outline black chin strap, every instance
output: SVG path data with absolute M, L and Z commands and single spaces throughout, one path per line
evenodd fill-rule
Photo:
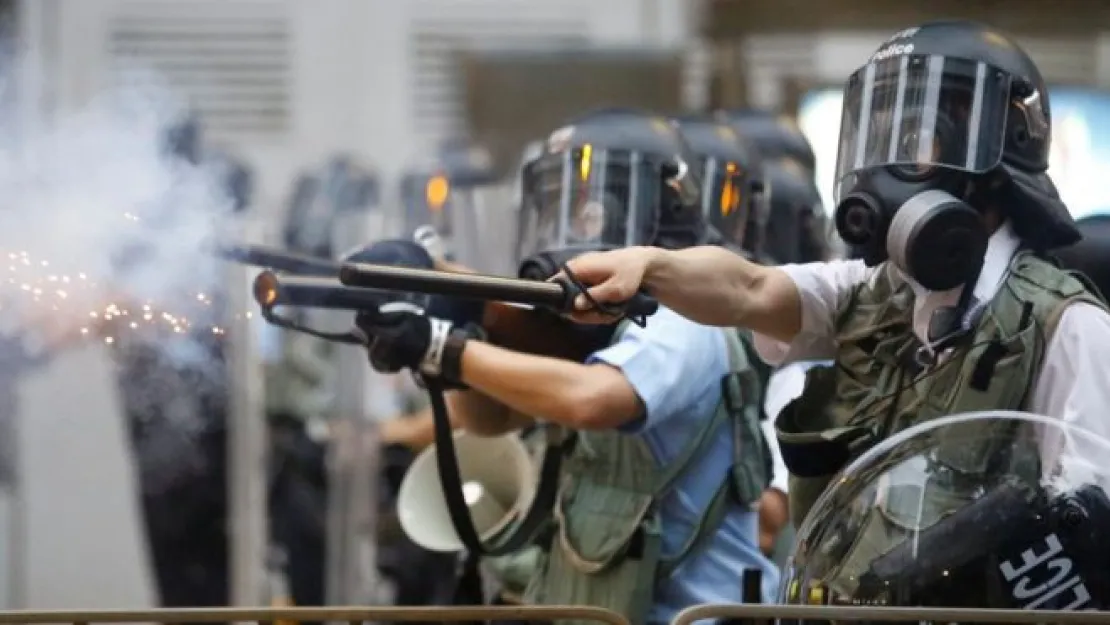
M 422 381 L 429 394 L 434 419 L 435 451 L 438 474 L 454 529 L 470 555 L 497 556 L 517 551 L 531 543 L 550 517 L 556 499 L 563 452 L 567 441 L 563 429 L 556 426 L 544 425 L 547 438 L 534 499 L 510 533 L 495 537 L 491 544 L 484 543 L 474 525 L 463 493 L 452 429 L 444 396 L 444 390 L 441 381 L 421 376 Z

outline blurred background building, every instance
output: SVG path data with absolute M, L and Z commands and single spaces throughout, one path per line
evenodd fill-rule
M 751 106 L 772 109 L 797 121 L 817 153 L 818 180 L 829 211 L 840 105 L 840 83 L 893 31 L 933 17 L 979 18 L 1014 33 L 1039 64 L 1052 89 L 1055 128 L 1052 176 L 1076 215 L 1110 210 L 1110 111 L 1110 2 L 1097 0 L 933 0 L 929 2 L 861 0 L 0 0 L 0 32 L 13 33 L 27 65 L 14 84 L 0 86 L 0 98 L 18 105 L 18 127 L 28 132 L 72 111 L 137 70 L 152 70 L 188 100 L 203 124 L 205 143 L 233 154 L 251 171 L 254 186 L 250 209 L 261 222 L 283 222 L 305 176 L 338 155 L 357 161 L 376 177 L 375 204 L 383 209 L 384 220 L 372 220 L 364 232 L 368 238 L 396 233 L 401 212 L 401 179 L 419 162 L 432 156 L 443 143 L 463 136 L 488 147 L 500 172 L 507 175 L 527 142 L 579 110 L 601 105 L 635 105 L 667 112 Z M 73 603 L 24 590 L 0 593 L 0 607 L 59 607 Z M 40 574 L 40 586 L 61 588 L 50 577 L 59 559 L 94 557 L 57 548 Z M 47 505 L 43 519 L 58 514 Z M 125 479 L 107 472 L 100 479 Z
M 290 0 L 31 0 L 0 3 L 12 17 L 27 52 L 50 72 L 31 76 L 17 88 L 29 124 L 74 107 L 111 82 L 116 68 L 132 66 L 155 67 L 201 111 L 209 139 L 233 146 L 255 169 L 260 207 L 281 205 L 293 176 L 337 151 L 359 155 L 381 172 L 387 190 L 412 160 L 427 154 L 443 140 L 468 133 L 490 145 L 503 167 L 517 155 L 529 131 L 591 103 L 638 102 L 658 108 L 697 109 L 712 106 L 762 106 L 802 115 L 807 132 L 823 147 L 835 133 L 837 105 L 809 93 L 838 84 L 890 30 L 933 16 L 980 17 L 1018 34 L 1052 83 L 1068 88 L 1110 85 L 1110 35 L 1105 33 L 1107 4 L 1098 0 L 1058 0 L 1050 9 L 1037 0 L 915 3 L 874 0 L 453 0 L 320 0 L 309 3 Z M 1106 113 L 1100 97 L 1075 93 L 1059 110 L 1093 128 Z M 830 162 L 829 146 L 820 148 L 819 161 Z M 1058 163 L 1069 163 L 1070 148 L 1061 149 Z

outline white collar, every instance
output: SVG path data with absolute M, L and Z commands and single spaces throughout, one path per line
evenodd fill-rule
M 1020 240 L 1008 220 L 989 238 L 982 269 L 973 290 L 973 294 L 980 307 L 994 298 L 1006 275 L 1011 261 L 1020 246 Z M 914 330 L 924 342 L 928 333 L 928 325 L 933 312 L 941 306 L 951 306 L 957 303 L 964 287 L 958 287 L 949 291 L 933 292 L 925 289 L 911 279 L 906 280 L 913 289 L 915 297 L 914 314 Z

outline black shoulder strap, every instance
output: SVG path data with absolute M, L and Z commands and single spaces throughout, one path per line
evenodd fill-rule
M 484 543 L 475 528 L 463 495 L 451 425 L 441 383 L 430 379 L 424 379 L 425 385 L 429 394 L 434 419 L 435 453 L 440 481 L 454 529 L 468 552 L 472 554 L 491 556 L 503 555 L 517 551 L 529 544 L 548 520 L 556 499 L 565 439 L 554 431 L 549 435 L 544 452 L 535 495 L 527 511 L 510 533 L 500 537 L 493 545 Z

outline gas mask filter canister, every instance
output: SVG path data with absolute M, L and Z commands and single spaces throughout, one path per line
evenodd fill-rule
M 930 291 L 948 291 L 976 280 L 982 267 L 987 247 L 988 235 L 980 213 L 946 191 L 934 189 L 915 194 L 894 213 L 886 237 L 887 254 L 892 262 L 908 276 Z

